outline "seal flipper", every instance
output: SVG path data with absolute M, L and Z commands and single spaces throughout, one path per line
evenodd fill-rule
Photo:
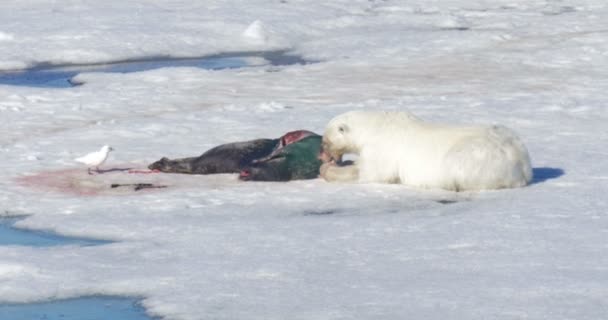
M 249 166 L 244 167 L 240 172 L 239 177 L 240 180 L 249 181 L 287 181 L 291 180 L 291 174 L 289 171 L 287 163 L 287 158 L 283 156 L 277 156 L 263 162 L 258 162 Z

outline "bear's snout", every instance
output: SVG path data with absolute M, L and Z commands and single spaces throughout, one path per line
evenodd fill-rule
M 317 158 L 323 163 L 327 163 L 332 161 L 332 158 L 327 152 L 326 153 L 322 147 L 319 153 Z
M 325 163 L 340 163 L 342 158 L 341 154 L 336 152 L 332 152 L 332 150 L 328 142 L 324 140 L 322 143 L 320 151 L 317 158 L 322 162 Z

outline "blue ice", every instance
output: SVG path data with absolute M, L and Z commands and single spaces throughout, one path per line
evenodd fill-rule
M 89 246 L 100 245 L 110 243 L 110 241 L 92 239 L 69 237 L 59 235 L 48 232 L 36 231 L 24 229 L 18 229 L 13 226 L 18 219 L 19 218 L 0 218 L 0 245 L 16 245 L 29 246 L 44 247 L 62 245 L 72 245 Z
M 70 299 L 26 304 L 0 304 L 0 320 L 150 320 L 153 319 L 146 315 L 143 308 L 136 299 L 131 298 L 100 296 L 93 296 Z
M 240 68 L 248 66 L 246 58 L 256 57 L 265 59 L 270 65 L 277 66 L 296 64 L 304 64 L 309 62 L 297 56 L 289 55 L 282 51 L 272 51 L 270 52 L 251 52 L 229 53 L 196 58 L 151 57 L 146 59 L 126 61 L 104 64 L 80 65 L 61 65 L 43 64 L 24 70 L 0 72 L 0 84 L 33 87 L 58 88 L 67 88 L 78 84 L 71 83 L 70 80 L 79 73 L 88 72 L 129 73 L 169 67 L 196 67 L 204 69 L 215 70 L 234 68 Z

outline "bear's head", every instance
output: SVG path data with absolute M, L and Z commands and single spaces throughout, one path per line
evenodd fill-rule
M 333 161 L 338 162 L 341 160 L 342 155 L 349 153 L 358 153 L 359 151 L 356 144 L 355 133 L 353 123 L 353 115 L 350 113 L 346 113 L 338 116 L 331 120 L 327 126 L 323 136 L 320 158 L 325 162 Z
M 325 162 L 328 157 L 332 161 L 339 161 L 340 157 L 345 154 L 350 153 L 358 155 L 367 147 L 381 145 L 387 141 L 392 142 L 399 140 L 404 136 L 407 129 L 412 123 L 420 121 L 409 112 L 401 111 L 367 111 L 359 110 L 357 111 L 351 111 L 337 116 L 329 122 L 324 133 L 320 158 Z

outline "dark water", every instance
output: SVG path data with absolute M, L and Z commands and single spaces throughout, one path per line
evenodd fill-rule
M 42 64 L 28 69 L 8 72 L 0 72 L 0 84 L 20 86 L 55 88 L 68 88 L 79 84 L 70 82 L 73 77 L 80 73 L 89 72 L 126 73 L 143 71 L 167 67 L 194 67 L 211 70 L 248 67 L 247 58 L 264 58 L 271 66 L 283 66 L 297 64 L 305 64 L 310 62 L 294 55 L 290 55 L 283 51 L 275 51 L 271 52 L 248 52 L 221 54 L 196 58 L 184 58 L 156 57 L 103 64 L 75 65 L 60 65 Z
M 153 318 L 148 317 L 136 299 L 116 297 L 94 296 L 71 299 L 27 304 L 0 304 L 0 320 L 150 320 Z
M 80 238 L 67 237 L 58 235 L 48 232 L 34 231 L 14 228 L 13 225 L 19 218 L 0 218 L 0 245 L 16 245 L 42 247 L 65 245 L 94 246 L 111 243 L 108 241 Z M 0 317 L 0 320 L 5 319 Z

